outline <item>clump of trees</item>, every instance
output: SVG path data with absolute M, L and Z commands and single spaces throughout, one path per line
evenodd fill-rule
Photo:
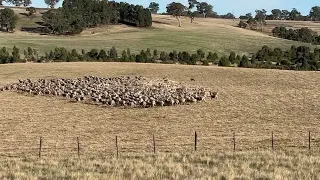
M 314 31 L 306 27 L 305 27 L 298 29 L 288 29 L 282 26 L 278 27 L 275 27 L 272 31 L 273 35 L 280 38 L 292 40 L 315 44 L 320 44 L 320 36 Z
M 263 26 L 266 25 L 266 21 L 265 21 L 267 16 L 266 13 L 267 11 L 263 9 L 262 10 L 258 10 L 254 11 L 256 12 L 255 18 L 254 16 L 253 18 L 251 13 L 246 14 L 246 16 L 241 16 L 240 19 L 243 18 L 248 18 L 248 20 L 247 21 L 241 20 L 240 21 L 238 25 L 238 27 L 243 28 L 249 27 L 250 29 L 255 30 L 263 30 Z
M 267 46 L 263 46 L 261 50 L 259 50 L 256 54 L 252 56 L 251 61 L 251 65 L 248 67 L 261 68 L 275 68 L 279 69 L 298 70 L 320 70 L 320 50 L 316 48 L 313 52 L 309 47 L 305 46 L 298 46 L 300 47 L 293 46 L 288 50 L 284 51 L 279 48 L 272 49 Z
M 57 9 L 52 9 L 43 14 L 43 20 L 47 28 L 50 33 L 62 35 L 69 35 L 78 34 L 82 32 L 85 28 L 89 28 L 96 27 L 102 25 L 116 24 L 119 22 L 139 27 L 148 27 L 152 25 L 152 21 L 151 12 L 147 9 L 137 5 L 131 5 L 127 3 L 110 1 L 111 2 L 105 1 L 79 0 L 64 0 L 62 5 L 63 6 Z
M 23 5 L 24 7 L 28 6 L 32 3 L 31 0 L 0 0 L 0 5 L 3 5 L 3 1 L 4 2 L 15 5 L 16 6 L 21 6 Z
M 0 27 L 2 31 L 11 32 L 15 28 L 18 18 L 17 16 L 12 9 L 8 8 L 3 8 L 5 9 L 0 9 Z
M 150 10 L 152 14 L 157 14 L 157 13 L 159 10 L 159 4 L 155 2 L 151 2 L 149 5 L 149 10 Z
M 138 27 L 150 27 L 152 24 L 152 20 L 151 13 L 149 9 L 143 8 L 143 6 L 135 5 L 127 3 L 121 2 L 115 5 L 118 7 L 116 9 L 119 13 L 119 22 L 126 24 L 131 25 Z M 153 11 L 156 11 L 156 9 L 153 9 Z
M 54 8 L 57 3 L 59 3 L 60 0 L 44 0 L 44 2 L 49 6 L 47 7 Z
M 24 61 L 20 59 L 20 51 L 18 47 L 14 46 L 11 52 L 11 54 L 6 47 L 1 48 L 0 51 L 0 64 L 11 63 L 22 62 Z

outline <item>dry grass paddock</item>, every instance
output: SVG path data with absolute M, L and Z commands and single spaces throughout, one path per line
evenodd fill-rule
M 83 158 L 60 156 L 39 159 L 30 157 L 10 158 L 0 158 L 0 179 L 23 179 L 27 180 L 36 179 L 260 179 L 267 180 L 272 179 L 276 180 L 291 179 L 319 179 L 320 165 L 320 157 L 317 155 L 308 155 L 304 153 L 290 152 L 273 153 L 267 152 L 226 153 L 224 152 L 213 152 L 201 154 L 196 153 L 190 154 L 179 154 L 175 153 L 171 154 L 157 154 L 156 156 L 150 155 L 125 154 L 117 158 L 111 156 L 97 155 L 87 156 Z
M 308 145 L 308 130 L 312 135 L 312 149 L 317 151 L 320 147 L 319 121 L 320 117 L 320 72 L 307 72 L 251 69 L 173 65 L 122 63 L 63 63 L 41 64 L 26 63 L 28 64 L 9 64 L 0 66 L 0 84 L 15 82 L 19 79 L 32 78 L 30 79 L 61 77 L 75 78 L 87 75 L 94 75 L 104 77 L 109 77 L 125 75 L 139 75 L 151 78 L 162 78 L 167 77 L 175 81 L 206 87 L 218 92 L 218 99 L 192 105 L 143 109 L 105 108 L 79 103 L 73 103 L 63 100 L 48 97 L 38 96 L 33 97 L 11 92 L 0 92 L 0 150 L 1 154 L 12 155 L 23 153 L 30 155 L 36 155 L 40 136 L 43 137 L 44 156 L 54 153 L 76 154 L 76 137 L 80 137 L 81 145 L 81 154 L 96 153 L 115 154 L 115 136 L 119 137 L 119 152 L 135 152 L 139 153 L 152 152 L 152 134 L 156 136 L 157 152 L 189 153 L 193 151 L 194 130 L 198 132 L 198 151 L 203 152 L 217 150 L 232 150 L 232 133 L 236 132 L 237 150 L 265 150 L 270 149 L 270 140 L 271 132 L 274 131 L 276 150 L 283 149 L 306 149 Z M 196 81 L 189 81 L 192 77 Z

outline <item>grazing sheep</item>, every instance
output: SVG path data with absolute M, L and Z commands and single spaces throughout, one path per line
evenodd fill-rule
M 133 77 L 120 77 L 104 78 L 92 76 L 84 76 L 83 78 L 71 79 L 40 79 L 36 81 L 33 81 L 29 79 L 21 80 L 17 83 L 9 84 L 5 86 L 0 86 L 0 91 L 8 90 L 27 93 L 37 95 L 52 96 L 61 97 L 75 101 L 82 102 L 82 101 L 91 102 L 95 104 L 114 106 L 144 107 L 167 106 L 180 105 L 203 101 L 208 97 L 215 98 L 217 97 L 217 93 L 206 90 L 206 89 L 194 86 L 189 86 L 171 81 L 167 78 L 152 80 L 139 76 Z

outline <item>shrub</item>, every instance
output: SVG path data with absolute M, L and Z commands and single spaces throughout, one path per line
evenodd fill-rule
M 108 57 L 107 54 L 105 50 L 101 49 L 98 55 L 98 60 L 105 61 L 109 58 Z
M 197 54 L 201 61 L 205 56 L 205 52 L 201 49 L 198 49 L 197 52 Z
M 114 46 L 110 49 L 109 56 L 110 58 L 116 60 L 118 57 L 117 51 L 115 47 Z
M 230 66 L 230 62 L 228 58 L 226 56 L 222 56 L 220 60 L 219 61 L 219 66 Z
M 240 62 L 239 67 L 249 67 L 249 60 L 247 56 L 245 55 L 244 54 Z

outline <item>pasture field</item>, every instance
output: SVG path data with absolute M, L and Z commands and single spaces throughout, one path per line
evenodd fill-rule
M 202 86 L 218 93 L 218 98 L 201 103 L 181 106 L 148 108 L 108 108 L 42 96 L 29 96 L 12 92 L 0 92 L 0 179 L 34 179 L 38 178 L 59 179 L 63 178 L 78 179 L 123 179 L 127 178 L 186 179 L 208 178 L 217 179 L 232 179 L 236 178 L 257 179 L 319 179 L 320 147 L 320 72 L 289 71 L 197 66 L 155 64 L 120 63 L 26 63 L 0 65 L 0 85 L 15 82 L 19 79 L 60 78 L 76 78 L 88 75 L 106 77 L 129 76 L 142 76 L 153 79 L 164 78 L 187 84 Z M 38 49 L 41 55 L 57 46 L 80 50 L 84 49 L 101 48 L 108 49 L 115 45 L 120 55 L 122 49 L 130 48 L 132 52 L 138 52 L 142 49 L 151 48 L 160 51 L 195 51 L 200 48 L 206 51 L 216 52 L 220 55 L 227 54 L 231 51 L 241 54 L 253 53 L 265 45 L 272 47 L 288 48 L 292 45 L 313 45 L 275 38 L 261 33 L 234 27 L 237 21 L 216 19 L 196 19 L 192 25 L 189 18 L 182 18 L 182 28 L 177 27 L 177 20 L 169 16 L 153 16 L 154 23 L 152 28 L 142 29 L 121 25 L 102 27 L 86 30 L 80 35 L 67 37 L 42 35 L 18 31 L 21 26 L 36 27 L 35 21 L 42 20 L 39 14 L 33 20 L 20 17 L 16 32 L 11 34 L 0 33 L 0 45 L 12 48 L 15 44 L 22 50 L 29 46 Z M 43 138 L 42 160 L 37 158 L 40 136 Z M 115 136 L 118 137 L 120 157 L 115 159 Z M 81 146 L 81 158 L 76 157 L 77 151 L 76 137 L 79 137 Z M 194 152 L 194 131 L 198 133 L 198 150 Z M 155 134 L 157 156 L 153 156 L 152 138 Z M 273 131 L 275 151 L 271 153 L 271 133 Z M 311 131 L 311 152 L 308 151 L 308 131 Z M 233 136 L 234 132 L 236 136 L 237 150 L 233 153 Z M 318 24 L 312 24 L 316 30 Z
M 29 63 L 25 64 L 8 64 L 0 66 L 0 84 L 4 84 L 27 78 L 35 79 L 42 78 L 64 77 L 73 78 L 91 75 L 106 77 L 112 77 L 126 75 L 139 75 L 151 78 L 165 78 L 184 83 L 202 86 L 218 92 L 218 99 L 211 100 L 201 103 L 191 105 L 145 109 L 106 108 L 80 103 L 73 103 L 55 98 L 39 96 L 33 97 L 11 92 L 0 92 L 0 134 L 1 138 L 0 149 L 5 154 L 36 153 L 40 135 L 44 140 L 44 155 L 54 153 L 74 154 L 76 146 L 76 137 L 80 138 L 83 154 L 97 152 L 114 153 L 115 136 L 119 136 L 120 152 L 152 152 L 152 134 L 156 137 L 158 152 L 171 152 L 175 153 L 186 152 L 193 152 L 194 131 L 198 131 L 198 151 L 203 152 L 215 150 L 232 150 L 232 133 L 236 132 L 237 144 L 237 150 L 270 150 L 270 142 L 271 132 L 274 132 L 276 150 L 298 149 L 302 150 L 308 147 L 308 131 L 312 132 L 312 147 L 315 151 L 320 148 L 319 120 L 320 116 L 320 77 L 319 72 L 308 72 L 229 68 L 174 65 L 123 63 L 57 63 L 39 64 Z M 192 77 L 196 81 L 189 81 Z
M 34 22 L 41 22 L 41 14 L 37 14 L 35 18 L 28 18 L 19 14 L 24 12 L 22 8 L 14 9 L 19 16 L 19 19 L 15 33 L 10 34 L 4 33 L 0 33 L 0 44 L 11 49 L 15 45 L 21 49 L 21 53 L 29 46 L 38 50 L 39 54 L 41 55 L 54 49 L 54 47 L 65 47 L 69 49 L 77 49 L 80 53 L 82 49 L 89 50 L 95 48 L 108 50 L 113 46 L 117 47 L 119 56 L 122 50 L 130 48 L 132 52 L 136 53 L 146 48 L 155 49 L 159 51 L 171 51 L 173 50 L 194 52 L 200 48 L 207 52 L 209 51 L 216 52 L 220 55 L 229 55 L 230 52 L 233 51 L 239 54 L 245 54 L 254 53 L 264 45 L 267 45 L 274 48 L 277 47 L 288 49 L 293 45 L 306 45 L 312 47 L 316 47 L 308 44 L 272 37 L 262 33 L 236 27 L 238 20 L 209 19 L 197 18 L 193 24 L 190 23 L 190 19 L 186 17 L 182 17 L 182 28 L 178 28 L 178 21 L 173 17 L 162 15 L 153 15 L 153 27 L 147 29 L 130 27 L 125 25 L 116 25 L 105 27 L 100 27 L 86 30 L 80 35 L 66 37 L 62 36 L 38 35 L 40 34 L 20 31 L 20 27 L 35 27 L 40 26 Z M 320 24 L 313 24 L 316 28 L 320 27 Z
M 160 179 L 231 179 L 239 178 L 246 179 L 319 179 L 320 117 L 319 83 L 320 77 L 318 72 L 305 72 L 212 67 L 175 65 L 120 63 L 54 63 L 40 64 L 27 63 L 0 65 L 0 85 L 27 78 L 35 79 L 40 78 L 68 77 L 73 78 L 89 75 L 104 76 L 139 75 L 151 78 L 162 78 L 166 77 L 179 82 L 204 86 L 219 92 L 217 99 L 197 104 L 181 106 L 141 109 L 105 108 L 79 103 L 73 103 L 48 97 L 39 96 L 33 97 L 11 92 L 0 92 L 0 179 L 34 179 L 38 178 L 51 179 Z M 193 138 L 194 130 L 199 133 L 198 152 L 193 151 Z M 41 159 L 37 159 L 39 136 L 43 137 L 43 150 Z M 270 151 L 270 131 L 275 133 L 275 152 Z M 152 134 L 155 134 L 158 155 L 152 156 Z M 81 158 L 76 157 L 76 137 L 80 137 L 81 149 Z M 237 152 L 232 152 L 232 132 L 236 132 L 237 144 Z M 115 136 L 119 136 L 119 158 L 115 158 Z M 312 132 L 312 150 L 308 153 L 308 131 Z M 189 81 L 192 77 L 197 81 Z
M 304 152 L 300 153 L 284 152 L 279 153 L 261 152 L 237 153 L 214 152 L 202 154 L 195 153 L 191 154 L 164 154 L 150 155 L 124 154 L 117 159 L 116 157 L 99 155 L 86 156 L 85 158 L 58 156 L 40 159 L 27 157 L 15 158 L 0 158 L 0 178 L 3 179 L 104 179 L 201 179 L 261 179 L 265 180 L 272 179 L 276 180 L 289 179 L 319 179 L 320 167 L 320 157 L 317 155 L 308 155 Z

